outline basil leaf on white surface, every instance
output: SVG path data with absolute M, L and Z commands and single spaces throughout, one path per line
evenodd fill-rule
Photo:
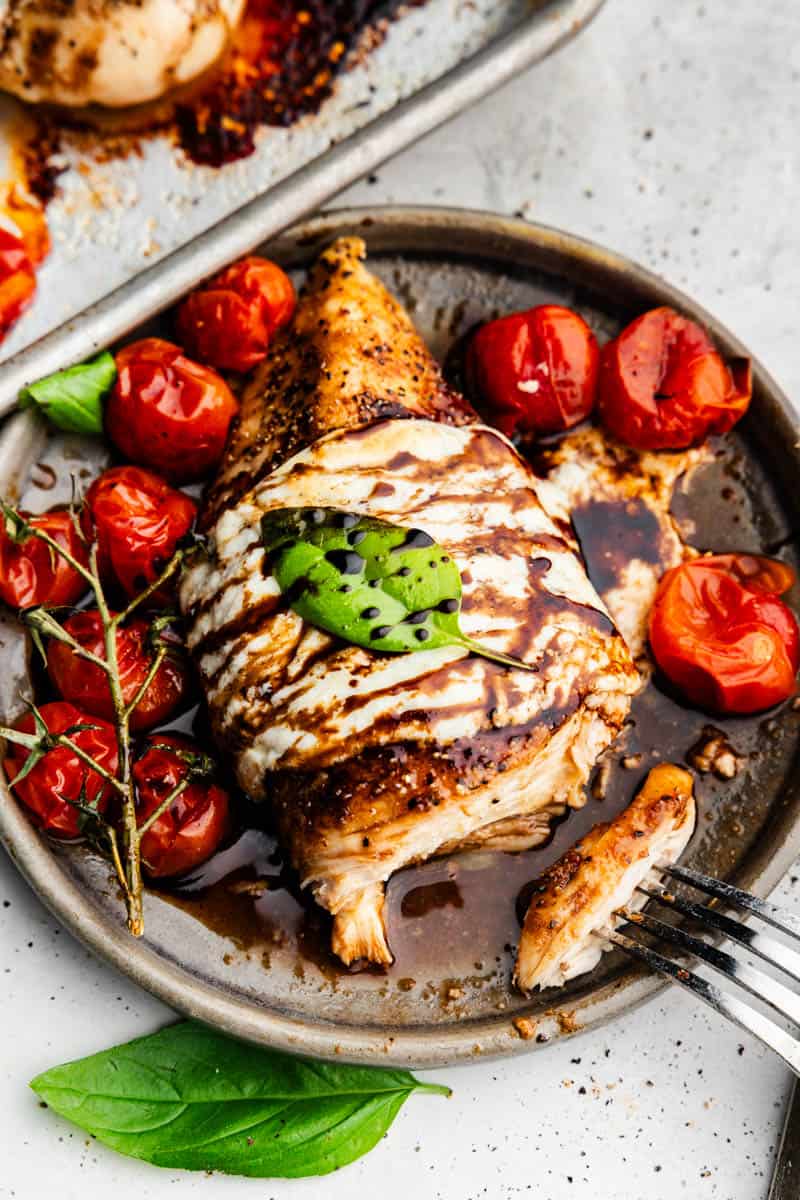
M 382 652 L 403 653 L 456 645 L 503 665 L 530 670 L 528 664 L 477 642 L 462 633 L 459 626 L 462 592 L 461 573 L 452 558 L 423 530 L 411 529 L 379 519 L 328 508 L 282 508 L 265 513 L 261 522 L 262 538 L 274 577 L 291 608 L 310 624 L 355 645 Z
M 18 405 L 20 409 L 36 408 L 56 427 L 67 432 L 85 435 L 103 433 L 103 401 L 115 383 L 117 375 L 115 360 L 109 352 L 103 352 L 93 359 L 50 375 L 22 389 L 19 394 Z
M 48 1070 L 34 1079 L 30 1086 L 48 1106 L 116 1151 L 162 1167 L 221 1172 L 262 1178 L 322 1175 L 350 1162 L 371 1150 L 389 1128 L 402 1105 L 414 1090 L 449 1095 L 446 1086 L 418 1082 L 408 1071 L 323 1063 L 246 1045 L 192 1022 L 182 1022 L 115 1048 Z

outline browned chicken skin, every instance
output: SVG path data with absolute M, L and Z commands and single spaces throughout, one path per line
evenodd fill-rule
M 515 981 L 522 991 L 559 985 L 591 969 L 611 944 L 602 942 L 602 929 L 620 923 L 615 910 L 627 906 L 632 911 L 646 903 L 646 897 L 636 890 L 655 865 L 676 861 L 694 830 L 695 810 L 692 775 L 678 766 L 665 764 L 652 768 L 635 800 L 613 821 L 595 826 L 580 842 L 569 850 L 537 881 L 524 922 L 515 970 Z
M 268 358 L 254 373 L 244 393 L 241 411 L 203 514 L 208 525 L 222 507 L 241 496 L 286 459 L 328 433 L 384 418 L 423 417 L 460 425 L 478 420 L 470 405 L 445 385 L 439 366 L 420 339 L 403 307 L 389 294 L 381 282 L 362 265 L 366 250 L 361 238 L 340 238 L 321 254 L 311 270 L 293 322 L 275 336 Z

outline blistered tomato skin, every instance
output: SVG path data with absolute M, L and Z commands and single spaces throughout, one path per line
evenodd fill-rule
M 247 372 L 264 359 L 268 350 L 270 335 L 259 310 L 251 307 L 233 291 L 209 289 L 193 293 L 184 302 L 179 312 L 177 326 L 178 335 L 189 352 L 197 358 L 220 369 Z
M 30 811 L 36 824 L 51 835 L 62 838 L 74 838 L 80 835 L 79 812 L 69 801 L 79 801 L 82 791 L 84 801 L 104 813 L 111 797 L 111 786 L 69 748 L 57 746 L 49 750 L 17 786 L 14 781 L 28 757 L 28 749 L 11 744 L 4 761 L 4 768 L 15 793 Z M 55 702 L 41 706 L 40 712 L 50 734 L 63 733 L 80 724 L 90 724 L 96 728 L 69 733 L 70 739 L 111 774 L 116 774 L 118 764 L 116 735 L 113 727 L 105 721 L 82 712 L 69 703 Z M 31 734 L 35 732 L 34 715 L 27 714 L 14 725 L 17 730 Z
M 707 435 L 727 433 L 748 410 L 752 389 L 750 360 L 738 359 L 727 366 L 702 327 L 664 306 L 645 313 L 602 349 L 598 405 L 601 422 L 620 441 L 634 448 L 647 450 L 680 449 L 700 443 Z
M 542 305 L 527 311 L 509 315 L 483 325 L 473 334 L 467 353 L 467 376 L 478 406 L 492 423 L 508 436 L 533 437 L 564 431 L 588 417 L 594 408 L 597 387 L 599 354 L 596 338 L 587 324 L 577 313 L 557 305 Z
M 88 589 L 85 581 L 79 572 L 45 543 L 33 536 L 22 543 L 14 542 L 0 521 L 0 596 L 7 605 L 16 609 L 25 609 L 46 603 L 50 605 L 70 605 L 79 601 Z M 36 516 L 25 515 L 28 523 L 46 533 L 85 567 L 88 563 L 87 550 L 76 529 L 70 512 L 64 508 Z
M 257 256 L 248 256 L 233 264 L 216 277 L 214 287 L 232 290 L 253 306 L 259 306 L 266 325 L 272 332 L 291 321 L 296 304 L 296 295 L 291 281 L 284 271 L 274 262 Z
M 722 555 L 697 558 L 667 572 L 659 586 L 650 619 L 650 645 L 659 668 L 694 706 L 716 713 L 745 714 L 763 711 L 789 698 L 796 691 L 796 676 L 800 660 L 800 632 L 793 611 L 778 597 L 794 583 L 794 573 L 782 562 L 751 555 Z
M 62 697 L 86 712 L 112 721 L 114 717 L 108 678 L 101 667 L 76 654 L 72 646 L 52 640 L 48 645 L 47 664 L 50 679 Z M 130 726 L 135 732 L 148 729 L 168 719 L 182 703 L 189 689 L 189 675 L 186 661 L 171 651 L 164 658 L 155 676 L 131 715 Z M 124 703 L 130 704 L 138 693 L 147 675 L 153 658 L 148 621 L 135 617 L 117 630 L 116 641 L 117 661 Z M 100 658 L 105 658 L 103 623 L 97 610 L 85 610 L 63 621 L 64 628 L 83 648 Z
M 33 264 L 22 239 L 0 227 L 0 339 L 30 303 L 36 291 L 36 279 Z
M 228 793 L 211 779 L 191 780 L 185 789 L 142 835 L 140 845 L 143 870 L 152 878 L 169 877 L 184 873 L 206 861 L 216 850 L 230 830 L 230 805 Z M 189 738 L 156 734 L 151 737 L 143 753 L 134 764 L 133 773 L 137 797 L 137 820 L 141 827 L 184 779 L 189 768 L 186 757 L 202 755 L 201 748 Z
M 191 529 L 198 511 L 194 501 L 152 472 L 136 467 L 126 466 L 109 469 L 93 482 L 86 497 L 84 524 L 88 535 L 97 537 L 99 568 L 104 579 L 119 586 L 126 597 L 133 597 L 156 579 L 174 553 L 177 544 Z M 156 594 L 153 602 L 168 603 L 171 595 L 168 591 L 166 595 Z
M 173 483 L 184 483 L 201 479 L 210 473 L 222 456 L 230 424 L 238 409 L 238 403 L 226 383 L 215 371 L 188 358 L 177 345 L 160 339 L 148 338 L 130 344 L 116 355 L 118 377 L 106 407 L 106 433 L 123 455 L 135 463 L 158 471 Z
M 207 285 L 191 294 L 179 308 L 177 320 L 178 336 L 189 353 L 217 368 L 246 372 L 265 358 L 272 334 L 292 318 L 296 301 L 293 285 L 281 268 L 265 259 L 250 255 L 229 267 Z

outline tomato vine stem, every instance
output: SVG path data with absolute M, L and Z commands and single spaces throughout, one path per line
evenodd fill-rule
M 130 718 L 151 685 L 167 653 L 166 645 L 155 645 L 146 676 L 131 701 L 126 703 L 121 680 L 117 649 L 117 632 L 134 612 L 156 594 L 177 572 L 185 555 L 183 547 L 177 550 L 157 577 L 117 614 L 111 614 L 98 566 L 98 549 L 96 540 L 89 541 L 82 530 L 79 535 L 87 546 L 88 566 L 84 564 L 46 532 L 32 525 L 12 506 L 0 499 L 0 508 L 10 536 L 20 543 L 34 537 L 47 545 L 52 553 L 60 556 L 82 577 L 92 591 L 102 626 L 104 654 L 102 658 L 82 650 L 49 610 L 44 608 L 45 619 L 22 621 L 32 630 L 73 646 L 76 652 L 103 670 L 108 682 L 117 746 L 118 763 L 116 773 L 110 772 L 67 735 L 43 733 L 34 736 L 6 727 L 0 727 L 0 737 L 25 747 L 38 758 L 56 746 L 63 746 L 99 775 L 121 797 L 121 853 L 116 829 L 96 813 L 105 835 L 109 854 L 125 899 L 128 928 L 133 936 L 140 937 L 144 931 L 141 837 L 184 789 L 187 783 L 179 784 L 140 828 L 137 822 L 135 787 L 132 772 Z

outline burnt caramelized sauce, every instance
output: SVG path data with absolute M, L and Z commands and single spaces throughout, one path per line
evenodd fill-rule
M 591 564 L 590 577 L 595 587 L 601 595 L 608 593 L 619 583 L 625 565 L 633 558 L 658 567 L 665 557 L 662 548 L 663 533 L 658 518 L 641 498 L 612 501 L 594 499 L 572 510 L 572 523 L 584 560 Z
M 17 153 L 22 160 L 26 184 L 44 204 L 54 196 L 63 167 L 62 155 L 65 144 L 74 145 L 101 160 L 140 153 L 143 137 L 159 132 L 168 134 L 191 162 L 218 168 L 254 153 L 258 128 L 265 126 L 287 128 L 303 117 L 317 112 L 334 90 L 338 74 L 361 61 L 384 37 L 388 22 L 399 16 L 400 0 L 248 0 L 244 15 L 224 56 L 199 78 L 168 92 L 162 99 L 115 111 L 92 106 L 74 109 L 42 104 L 30 111 Z M 425 0 L 411 0 L 417 6 Z
M 299 886 L 298 878 L 287 866 L 268 823 L 267 808 L 239 800 L 240 826 L 231 843 L 189 878 L 177 882 L 161 894 L 222 938 L 220 951 L 234 970 L 240 954 L 268 968 L 279 960 L 300 975 L 309 970 L 319 974 L 320 986 L 336 988 L 355 973 L 364 987 L 380 978 L 388 987 L 438 1000 L 445 1012 L 457 1011 L 461 991 L 508 987 L 520 926 L 534 880 L 600 821 L 611 819 L 630 802 L 651 767 L 667 760 L 691 765 L 710 725 L 727 739 L 739 768 L 732 781 L 694 770 L 699 819 L 689 854 L 702 848 L 704 868 L 723 874 L 729 866 L 729 836 L 747 847 L 764 819 L 767 789 L 749 787 L 753 772 L 762 778 L 766 760 L 779 780 L 793 752 L 800 715 L 790 702 L 780 710 L 747 718 L 722 718 L 683 707 L 656 675 L 634 699 L 626 726 L 588 783 L 586 805 L 555 823 L 547 843 L 523 853 L 471 851 L 403 869 L 388 882 L 386 912 L 394 964 L 387 969 L 343 966 L 330 952 L 330 919 Z M 686 493 L 677 491 L 674 514 L 699 548 L 758 549 L 768 541 L 790 545 L 791 533 L 754 516 L 749 494 L 764 483 L 740 455 L 734 438 L 719 448 L 713 464 L 699 472 Z M 652 527 L 637 505 L 620 513 L 614 505 L 588 505 L 579 512 L 577 531 L 595 587 L 612 587 L 622 564 L 633 555 L 653 562 Z M 509 741 L 524 740 L 531 730 L 489 730 L 474 744 L 446 748 L 456 778 L 479 781 L 483 770 L 506 752 Z M 369 783 L 369 763 L 361 762 L 362 780 L 350 774 L 356 767 L 332 769 L 328 782 L 345 797 Z M 392 747 L 375 752 L 395 758 L 398 779 L 414 763 L 414 748 Z M 418 767 L 418 798 L 403 803 L 427 806 L 438 802 L 435 792 L 426 792 L 424 768 Z M 292 797 L 292 771 L 275 784 Z M 555 711 L 544 718 L 553 728 L 569 714 Z M 550 561 L 543 555 L 536 568 L 545 573 Z

